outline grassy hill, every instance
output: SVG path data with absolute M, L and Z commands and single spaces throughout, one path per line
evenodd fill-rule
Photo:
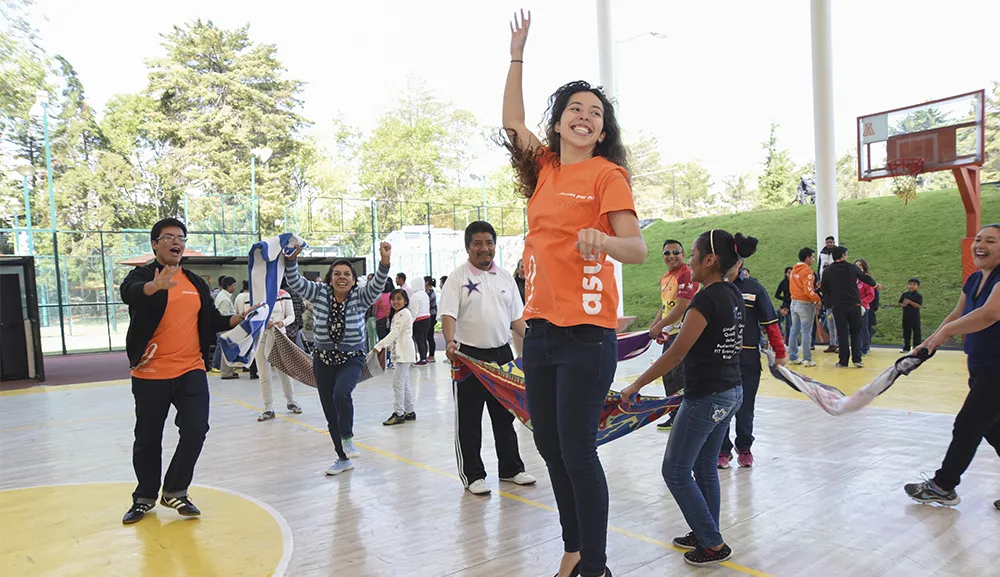
M 894 196 L 840 202 L 839 207 L 839 242 L 850 249 L 850 259 L 865 258 L 869 263 L 873 277 L 888 288 L 882 294 L 882 308 L 876 313 L 879 325 L 874 342 L 884 344 L 902 343 L 901 310 L 887 307 L 896 303 L 910 277 L 920 277 L 924 304 L 922 322 L 925 338 L 955 306 L 961 287 L 960 239 L 964 237 L 965 217 L 963 205 L 956 189 L 924 193 L 906 206 Z M 783 275 L 784 268 L 795 264 L 798 250 L 806 246 L 815 247 L 815 206 L 795 206 L 786 209 L 656 223 L 643 231 L 650 251 L 645 264 L 624 266 L 625 314 L 637 316 L 636 326 L 648 326 L 659 307 L 658 282 L 665 269 L 661 254 L 662 241 L 667 238 L 675 238 L 683 242 L 689 255 L 691 244 L 698 234 L 713 228 L 752 235 L 760 240 L 757 253 L 745 262 L 751 273 L 773 294 Z M 982 223 L 1000 222 L 1000 187 L 984 187 L 982 193 Z

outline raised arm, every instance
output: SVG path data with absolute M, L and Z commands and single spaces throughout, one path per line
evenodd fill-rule
M 518 146 L 523 150 L 529 149 L 536 150 L 541 146 L 540 140 L 526 127 L 522 86 L 523 54 L 530 24 L 530 10 L 526 16 L 522 9 L 519 20 L 517 12 L 510 24 L 511 32 L 511 42 L 510 47 L 511 61 L 506 82 L 503 99 L 503 113 L 502 122 L 505 129 L 516 133 Z
M 361 304 L 366 309 L 374 304 L 381 294 L 388 280 L 391 255 L 391 244 L 383 241 L 380 245 L 380 262 L 374 278 L 362 289 L 359 296 Z
M 294 252 L 285 256 L 285 278 L 288 284 L 289 289 L 293 291 L 309 301 L 315 301 L 322 293 L 323 282 L 310 281 L 301 276 L 297 267 L 297 256 L 301 251 L 301 247 L 297 247 Z

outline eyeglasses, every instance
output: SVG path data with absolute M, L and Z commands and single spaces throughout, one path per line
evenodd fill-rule
M 663 252 L 663 256 L 671 256 L 669 255 L 678 256 L 684 254 L 683 250 L 664 250 Z
M 176 241 L 183 244 L 187 242 L 188 237 L 184 236 L 177 236 L 170 234 L 166 234 L 152 240 L 157 241 L 161 241 L 172 242 Z

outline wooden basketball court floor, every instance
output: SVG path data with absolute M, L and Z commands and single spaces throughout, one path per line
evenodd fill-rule
M 392 428 L 380 425 L 391 411 L 391 374 L 363 383 L 356 392 L 356 470 L 337 477 L 323 476 L 335 457 L 315 391 L 299 385 L 297 392 L 305 413 L 296 416 L 279 409 L 279 419 L 258 424 L 259 381 L 209 379 L 213 394 L 211 427 L 190 493 L 204 515 L 188 520 L 159 505 L 137 525 L 121 526 L 134 484 L 130 458 L 134 417 L 128 380 L 0 392 L 0 574 L 15 576 L 125 575 L 160 576 L 514 576 L 545 577 L 555 574 L 561 549 L 560 530 L 546 471 L 527 430 L 519 426 L 522 458 L 539 481 L 536 487 L 498 486 L 490 428 L 485 420 L 483 456 L 494 492 L 485 498 L 468 494 L 457 480 L 453 439 L 453 409 L 447 363 L 412 368 L 419 420 Z M 992 505 L 1000 496 L 1000 459 L 985 442 L 958 490 L 964 501 L 953 509 L 910 502 L 901 486 L 937 469 L 949 440 L 953 417 L 966 393 L 964 355 L 944 351 L 860 413 L 834 418 L 766 375 L 757 405 L 755 468 L 721 471 L 723 533 L 735 555 L 722 567 L 694 569 L 669 542 L 688 530 L 659 473 L 667 433 L 648 427 L 599 449 L 610 485 L 609 565 L 616 576 L 707 575 L 845 576 L 1000 575 L 1000 513 Z M 833 356 L 816 353 L 820 367 L 802 370 L 851 392 L 896 359 L 895 351 L 878 349 L 867 358 L 868 369 L 836 370 Z M 619 366 L 617 389 L 649 364 L 653 352 Z M 178 436 L 170 418 L 164 436 L 164 459 L 171 455 Z

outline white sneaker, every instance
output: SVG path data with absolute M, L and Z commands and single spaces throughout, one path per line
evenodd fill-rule
M 471 483 L 466 489 L 471 493 L 477 495 L 485 495 L 490 493 L 491 491 L 490 487 L 489 487 L 482 478 Z
M 353 463 L 349 460 L 339 460 L 335 463 L 326 471 L 326 475 L 333 476 L 338 475 L 349 470 L 353 469 Z
M 353 438 L 349 439 L 345 439 L 341 442 L 346 455 L 349 459 L 352 458 L 356 458 L 361 456 L 360 452 L 355 446 L 353 442 Z
M 536 483 L 536 479 L 531 475 L 524 472 L 520 472 L 513 477 L 507 478 L 501 478 L 500 480 L 504 482 L 509 482 L 513 483 L 517 485 L 532 485 Z
M 802 362 L 802 366 L 805 367 L 815 367 L 816 363 L 813 361 L 808 360 Z
M 794 365 L 798 365 L 802 364 L 802 361 L 798 359 L 792 359 L 794 360 L 790 360 L 789 362 Z

